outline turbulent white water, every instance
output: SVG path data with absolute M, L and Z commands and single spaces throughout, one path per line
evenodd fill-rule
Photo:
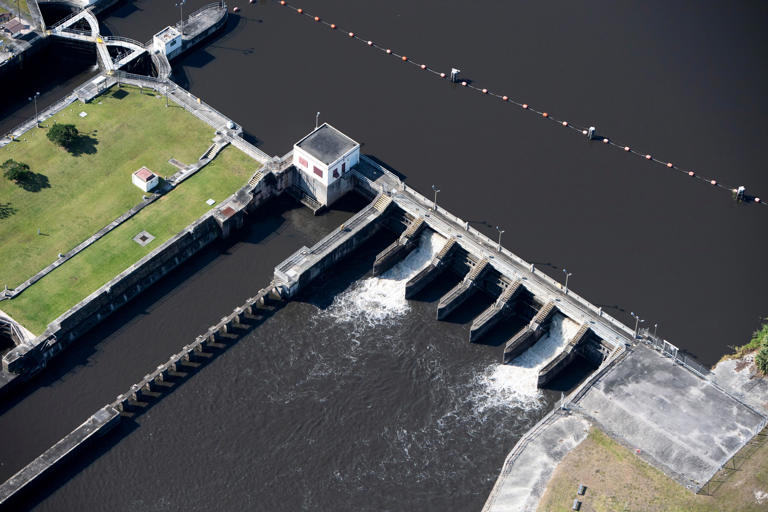
M 552 320 L 548 333 L 522 354 L 509 364 L 492 364 L 476 374 L 465 398 L 471 402 L 477 418 L 482 419 L 490 409 L 511 407 L 526 410 L 534 410 L 543 405 L 537 383 L 539 370 L 555 357 L 570 340 L 579 328 L 577 323 L 560 314 L 556 314 Z M 419 246 L 402 261 L 379 277 L 368 278 L 358 282 L 336 297 L 331 305 L 324 313 L 339 323 L 352 324 L 352 338 L 356 339 L 364 330 L 377 326 L 390 325 L 408 312 L 410 307 L 405 297 L 405 286 L 408 280 L 426 267 L 445 242 L 445 238 L 428 230 L 419 241 Z
M 495 364 L 487 367 L 485 372 L 479 376 L 478 380 L 482 390 L 477 402 L 479 408 L 497 407 L 513 405 L 528 408 L 535 408 L 541 405 L 540 399 L 541 394 L 537 387 L 538 375 L 539 370 L 551 361 L 567 344 L 579 329 L 579 324 L 560 314 L 556 314 L 552 320 L 548 333 L 522 354 L 515 359 L 509 364 Z
M 408 280 L 428 265 L 431 260 L 443 246 L 445 238 L 431 230 L 424 232 L 419 241 L 419 245 L 402 261 L 380 276 L 362 280 L 335 298 L 327 313 L 338 321 L 353 322 L 369 327 L 383 324 L 408 312 L 410 308 L 405 298 L 405 287 Z

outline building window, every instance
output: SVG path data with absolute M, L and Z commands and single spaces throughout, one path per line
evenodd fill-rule
M 342 165 L 342 173 L 346 172 L 346 162 L 343 162 Z
M 308 167 L 308 163 L 306 159 L 302 157 L 299 157 L 298 159 L 299 163 L 302 167 L 306 168 Z
M 333 170 L 333 176 L 334 178 L 338 178 L 339 176 L 338 169 L 336 168 L 334 169 Z
M 313 166 L 314 173 L 318 176 L 322 178 L 323 176 L 323 171 L 316 166 Z

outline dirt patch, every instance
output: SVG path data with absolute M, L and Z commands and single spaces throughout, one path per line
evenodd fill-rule
M 620 445 L 598 429 L 593 428 L 585 441 L 568 454 L 557 468 L 539 504 L 538 511 L 570 511 L 574 498 L 582 501 L 581 511 L 588 512 L 629 511 L 660 512 L 664 511 L 697 512 L 731 511 L 740 512 L 765 511 L 768 488 L 768 434 L 765 430 L 740 451 L 704 488 L 700 494 L 694 494 L 645 462 L 632 450 Z M 580 484 L 588 489 L 582 497 L 576 494 Z

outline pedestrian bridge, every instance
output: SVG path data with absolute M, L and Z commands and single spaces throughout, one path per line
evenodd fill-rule
M 98 59 L 101 68 L 108 72 L 120 69 L 136 59 L 147 51 L 146 47 L 137 41 L 121 37 L 100 36 L 98 20 L 92 12 L 90 7 L 74 13 L 60 21 L 46 32 L 50 35 L 71 40 L 92 43 L 96 44 Z M 117 57 L 112 57 L 108 47 L 122 48 Z

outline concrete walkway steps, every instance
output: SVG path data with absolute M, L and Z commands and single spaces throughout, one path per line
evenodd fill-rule
M 512 305 L 524 288 L 520 279 L 519 279 L 506 287 L 496 301 L 480 314 L 473 322 L 470 329 L 469 338 L 469 342 L 475 342 L 486 333 L 501 321 L 510 315 L 513 311 Z
M 476 281 L 480 279 L 493 268 L 490 264 L 489 260 L 483 259 L 472 267 L 462 281 L 443 296 L 438 303 L 437 312 L 437 319 L 442 320 L 462 304 L 477 291 Z
M 550 361 L 544 367 L 540 369 L 538 376 L 538 387 L 541 387 L 549 382 L 564 368 L 574 359 L 577 354 L 577 350 L 582 343 L 585 342 L 590 334 L 590 329 L 588 324 L 583 324 L 565 347 Z
M 529 348 L 547 332 L 548 328 L 548 322 L 558 310 L 554 301 L 550 301 L 541 308 L 528 325 L 524 327 L 509 340 L 505 346 L 503 357 L 504 365 L 509 363 Z
M 412 222 L 406 229 L 399 238 L 378 254 L 375 259 L 373 266 L 373 276 L 378 276 L 389 270 L 397 263 L 407 257 L 410 252 L 418 246 L 417 242 L 426 225 L 422 216 Z
M 445 271 L 451 258 L 461 249 L 455 238 L 451 238 L 445 244 L 441 250 L 426 267 L 421 270 L 406 283 L 405 294 L 405 298 L 409 299 L 413 297 Z

